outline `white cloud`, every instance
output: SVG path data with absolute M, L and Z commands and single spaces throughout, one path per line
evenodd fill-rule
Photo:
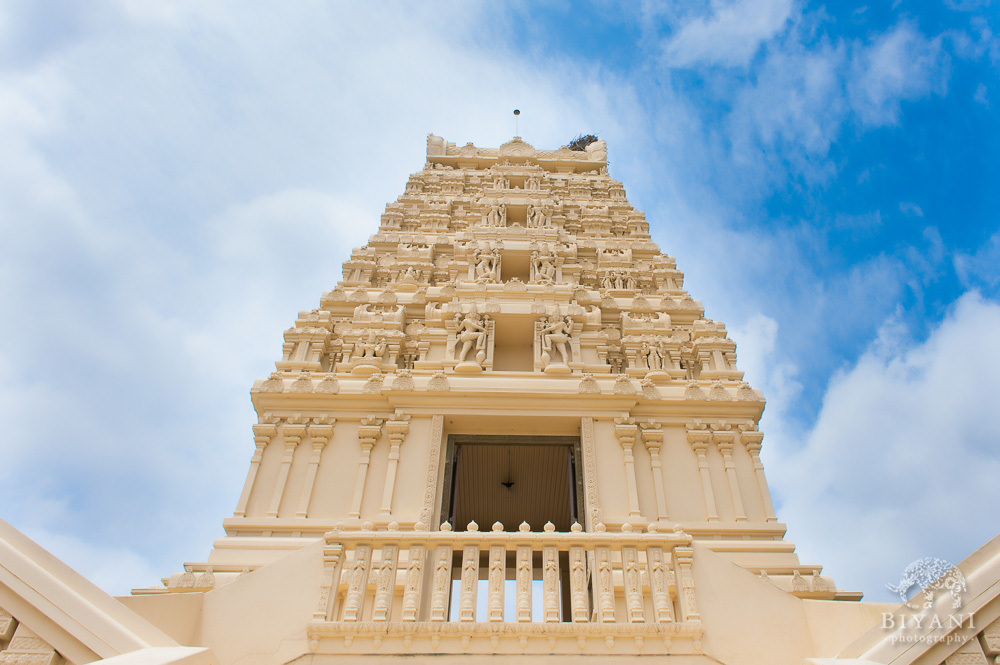
M 979 104 L 987 108 L 990 106 L 989 101 L 988 90 L 984 83 L 979 83 L 974 94 L 974 101 Z
M 539 63 L 481 40 L 482 5 L 345 5 L 274 9 L 262 6 L 122 2 L 95 7 L 103 19 L 47 43 L 44 56 L 19 57 L 0 78 L 0 219 L 4 240 L 0 288 L 0 416 L 9 426 L 0 441 L 0 511 L 64 557 L 76 540 L 92 544 L 67 560 L 107 588 L 119 591 L 177 571 L 183 561 L 203 558 L 238 496 L 252 447 L 249 388 L 280 356 L 282 331 L 340 280 L 343 259 L 375 231 L 384 205 L 398 196 L 409 173 L 423 168 L 423 136 L 432 131 L 454 141 L 496 145 L 511 137 L 510 109 L 522 109 L 522 135 L 542 147 L 556 146 L 594 125 L 613 142 L 644 121 L 631 85 L 590 67 L 557 60 Z M 31 12 L 8 16 L 7 28 L 30 33 L 44 17 Z
M 916 99 L 944 88 L 948 66 L 943 62 L 940 39 L 929 40 L 910 24 L 903 23 L 879 37 L 869 45 L 856 45 L 851 65 L 851 76 L 848 82 L 848 93 L 852 108 L 864 124 L 875 126 L 894 124 L 898 121 L 901 101 Z
M 1000 284 L 1000 277 L 997 273 L 997 267 L 1000 263 L 1000 231 L 997 231 L 973 253 L 959 252 L 954 257 L 954 265 L 957 276 L 966 288 L 982 288 L 989 291 L 995 290 Z
M 666 64 L 675 67 L 720 64 L 730 66 L 747 66 L 764 43 L 782 30 L 787 23 L 793 9 L 792 0 L 712 0 L 711 16 L 694 18 L 679 28 L 663 46 Z
M 776 183 L 786 183 L 789 176 L 804 177 L 809 182 L 823 182 L 837 173 L 837 164 L 827 158 L 832 146 L 845 135 L 845 128 L 853 123 L 864 129 L 898 123 L 902 103 L 945 91 L 949 66 L 939 38 L 929 39 L 910 23 L 902 22 L 866 41 L 816 39 L 809 28 L 815 16 L 799 17 L 785 35 L 773 40 L 748 80 L 730 81 L 735 102 L 723 125 L 735 164 L 741 169 L 742 180 L 751 192 L 767 191 Z
M 825 564 L 843 588 L 865 591 L 873 599 L 892 599 L 882 586 L 895 580 L 907 563 L 923 556 L 934 556 L 958 562 L 996 533 L 995 507 L 1000 501 L 1000 488 L 994 480 L 1000 472 L 1000 422 L 995 418 L 997 385 L 1000 380 L 1000 351 L 988 341 L 1000 337 L 1000 306 L 971 293 L 958 300 L 946 319 L 923 342 L 915 343 L 899 330 L 886 329 L 872 350 L 830 383 L 819 418 L 798 453 L 792 441 L 778 441 L 782 456 L 768 459 L 773 486 L 783 498 L 778 517 L 790 525 L 789 538 L 797 543 L 804 561 Z

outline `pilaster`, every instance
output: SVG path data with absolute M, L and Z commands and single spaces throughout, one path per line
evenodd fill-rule
M 308 516 L 310 502 L 314 488 L 316 477 L 324 448 L 333 435 L 335 419 L 329 418 L 314 418 L 312 423 L 308 428 L 308 436 L 312 446 L 311 453 L 298 509 L 295 517 L 304 518 Z
M 698 470 L 701 482 L 707 521 L 718 521 L 719 517 L 716 502 L 708 461 L 707 453 L 711 438 L 711 432 L 706 429 L 689 429 L 687 435 L 688 441 L 696 457 Z
M 277 518 L 296 448 L 307 433 L 307 427 L 302 424 L 288 422 L 283 425 L 281 431 L 285 446 L 279 468 L 276 482 L 268 509 L 264 516 Z
M 358 435 L 361 452 L 356 476 L 355 485 L 349 516 L 355 519 L 360 519 L 363 499 L 365 494 L 368 473 L 371 457 L 371 452 L 381 435 L 382 423 L 381 419 L 369 417 L 361 420 Z

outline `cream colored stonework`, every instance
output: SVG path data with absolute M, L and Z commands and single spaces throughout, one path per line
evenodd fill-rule
M 900 662 L 879 622 L 896 607 L 858 602 L 861 594 L 838 589 L 817 563 L 801 563 L 776 516 L 761 459 L 763 396 L 745 382 L 724 324 L 705 317 L 703 306 L 686 292 L 676 262 L 651 241 L 646 216 L 628 203 L 623 185 L 608 174 L 606 143 L 594 140 L 583 150 L 537 150 L 517 137 L 497 149 L 459 146 L 431 134 L 424 169 L 410 177 L 400 198 L 387 205 L 376 234 L 344 264 L 342 281 L 288 329 L 276 371 L 254 385 L 253 452 L 243 492 L 209 556 L 120 602 L 183 645 L 202 646 L 220 664 L 332 663 L 347 657 L 374 663 L 427 661 L 569 663 L 583 657 L 621 663 L 668 655 L 677 663 L 798 663 L 850 657 L 840 662 Z M 938 649 L 906 662 L 977 663 L 1000 654 L 998 618 L 980 608 L 984 629 L 946 653 Z M 38 642 L 34 651 L 18 648 L 17 618 L 0 613 L 0 663 L 85 662 Z M 1000 571 L 985 554 L 979 569 L 990 609 L 1000 594 Z M 483 524 L 459 516 L 484 515 Z

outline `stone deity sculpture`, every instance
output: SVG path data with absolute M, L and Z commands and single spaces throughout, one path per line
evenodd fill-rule
M 485 225 L 491 227 L 502 227 L 506 226 L 506 204 L 493 204 L 486 216 Z
M 573 322 L 572 318 L 567 316 L 562 319 L 551 320 L 547 318 L 542 320 L 542 327 L 539 332 L 541 340 L 542 360 L 547 372 L 550 368 L 561 367 L 567 367 L 570 357 L 570 345 Z M 558 355 L 558 361 L 553 359 L 553 351 Z
M 356 350 L 360 352 L 356 355 L 361 358 L 366 358 L 374 360 L 379 359 L 383 356 L 386 349 L 386 343 L 384 339 L 379 339 L 374 331 L 371 331 L 366 339 L 356 343 Z
M 483 318 L 475 312 L 463 315 L 455 315 L 458 326 L 456 333 L 456 360 L 459 366 L 468 366 L 474 364 L 481 369 L 486 357 L 487 330 Z M 469 355 L 475 349 L 475 362 L 468 360 Z
M 536 252 L 532 256 L 533 277 L 534 281 L 543 282 L 553 282 L 556 276 L 555 258 L 546 252 Z
M 495 282 L 500 253 L 496 250 L 491 251 L 477 250 L 475 257 L 475 280 L 478 282 Z

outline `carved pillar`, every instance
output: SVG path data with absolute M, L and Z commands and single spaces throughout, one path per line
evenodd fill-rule
M 544 622 L 551 623 L 559 621 L 559 581 L 558 548 L 554 546 L 543 546 L 543 614 Z
M 588 618 L 586 602 L 586 586 L 587 582 L 586 567 L 586 554 L 583 546 L 571 546 L 569 552 L 571 613 L 573 622 L 586 622 Z
M 635 424 L 616 424 L 615 430 L 616 435 L 623 449 L 628 503 L 628 520 L 634 522 L 641 522 L 642 518 L 639 506 L 633 450 L 638 428 Z
M 436 549 L 435 558 L 435 566 L 432 585 L 431 600 L 431 621 L 447 621 L 447 611 L 452 579 L 452 564 L 453 548 L 449 545 L 441 545 Z
M 681 611 L 684 621 L 700 621 L 700 615 L 698 611 L 695 596 L 695 586 L 692 572 L 693 550 L 689 547 L 676 547 L 675 552 L 675 558 L 677 569 L 677 581 Z
M 361 455 L 357 472 L 354 492 L 350 514 L 351 517 L 356 519 L 360 518 L 361 511 L 370 460 L 371 452 L 381 433 L 381 420 L 374 418 L 363 418 L 358 433 L 361 449 Z
M 463 552 L 459 609 L 459 622 L 471 622 L 475 620 L 475 614 L 478 586 L 479 564 L 479 546 L 473 544 L 464 546 Z
M 722 455 L 729 486 L 736 521 L 746 521 L 747 518 L 742 498 L 741 491 L 733 458 L 733 449 L 735 438 L 735 432 L 729 431 L 714 431 L 713 439 Z
M 633 546 L 627 546 L 622 549 L 623 579 L 629 623 L 644 623 L 643 602 L 637 548 Z
M 423 545 L 411 545 L 409 549 L 405 577 L 405 584 L 402 603 L 402 621 L 408 622 L 417 621 L 419 611 L 424 574 L 424 566 L 427 548 Z
M 308 516 L 308 510 L 315 483 L 317 473 L 323 450 L 333 434 L 335 419 L 314 419 L 313 424 L 309 426 L 308 433 L 312 446 L 311 454 L 299 506 L 296 517 L 304 518 Z
M 700 475 L 707 518 L 708 521 L 715 521 L 719 520 L 707 457 L 707 451 L 711 435 L 708 430 L 688 430 L 688 440 L 697 458 L 697 463 Z
M 504 594 L 506 559 L 506 549 L 504 545 L 490 545 L 489 552 L 488 589 L 488 622 L 502 622 L 504 618 Z
M 516 552 L 516 622 L 530 622 L 532 618 L 531 614 L 532 570 L 532 547 L 528 545 L 518 545 Z
M 360 618 L 367 585 L 372 553 L 372 547 L 368 545 L 359 545 L 355 548 L 354 555 L 349 574 L 348 588 L 344 603 L 343 621 L 356 622 Z
M 387 519 L 391 516 L 392 503 L 400 455 L 400 449 L 409 430 L 409 415 L 397 420 L 391 420 L 386 423 L 386 430 L 389 438 L 390 446 L 385 482 L 380 509 L 381 516 Z
M 285 444 L 285 448 L 269 508 L 265 514 L 268 517 L 277 517 L 292 462 L 296 448 L 306 433 L 306 426 L 296 424 L 285 424 L 282 428 L 282 434 Z
M 336 543 L 324 546 L 323 559 L 324 564 L 323 583 L 320 588 L 320 594 L 316 610 L 313 616 L 313 621 L 329 621 L 333 619 L 335 609 L 334 604 L 340 579 L 344 548 L 342 544 Z
M 642 427 L 642 440 L 650 456 L 656 502 L 657 516 L 657 521 L 666 521 L 668 517 L 663 479 L 662 464 L 660 454 L 664 436 L 663 430 L 658 427 Z
M 777 521 L 763 465 L 759 455 L 762 445 L 763 434 L 758 431 L 742 431 L 741 440 L 750 455 L 763 505 L 766 521 Z
M 671 571 L 671 556 L 658 546 L 647 547 L 647 564 L 650 590 L 652 595 L 653 610 L 656 622 L 660 623 L 673 622 L 672 602 L 670 596 L 670 580 L 673 575 Z
M 260 466 L 264 450 L 276 434 L 277 426 L 276 421 L 253 425 L 254 440 L 256 448 L 252 457 L 249 472 L 234 515 L 238 517 L 245 517 L 248 503 Z
M 581 418 L 581 445 L 584 464 L 584 486 L 587 524 L 590 531 L 594 530 L 597 523 L 601 521 L 599 502 L 595 453 L 596 441 L 594 426 L 594 419 L 590 416 Z
M 396 571 L 398 556 L 398 545 L 388 544 L 383 547 L 378 568 L 375 574 L 376 587 L 371 620 L 379 622 L 388 621 L 390 617 L 391 607 L 395 587 Z
M 606 546 L 595 546 L 596 576 L 597 580 L 595 586 L 597 598 L 598 621 L 604 623 L 615 622 L 614 607 L 614 596 L 612 566 L 610 558 L 610 549 Z
M 432 524 L 436 523 L 434 514 L 437 503 L 437 492 L 439 484 L 438 480 L 441 452 L 444 441 L 443 431 L 444 415 L 437 414 L 431 418 L 431 432 L 430 436 L 431 448 L 428 458 L 425 483 L 424 505 L 420 517 L 420 521 L 426 529 Z

